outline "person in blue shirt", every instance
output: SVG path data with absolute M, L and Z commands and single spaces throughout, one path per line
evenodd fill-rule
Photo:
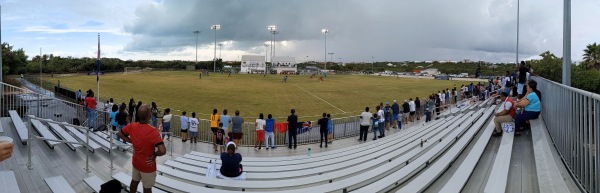
M 328 139 L 328 143 L 332 143 L 332 124 L 331 115 L 329 114 L 327 114 L 328 123 L 327 125 Z
M 274 140 L 274 128 L 275 120 L 273 119 L 271 114 L 268 114 L 266 121 L 265 134 L 265 146 L 266 150 L 269 150 L 269 143 L 270 145 L 271 144 L 270 148 L 274 149 L 276 148 Z M 270 138 L 271 143 L 268 142 Z
M 516 106 L 524 109 L 522 113 L 518 113 L 515 117 L 515 135 L 520 136 L 520 131 L 524 130 L 527 123 L 526 122 L 532 119 L 536 119 L 539 117 L 541 108 L 540 107 L 541 100 L 540 93 L 537 89 L 537 82 L 531 79 L 526 87 L 526 93 L 522 99 L 517 102 Z
M 116 131 L 119 125 L 118 124 L 116 120 L 116 116 L 118 113 L 119 108 L 118 105 L 114 104 L 112 106 L 111 112 L 109 114 L 110 119 L 113 132 L 114 131 Z M 117 140 L 121 139 L 115 134 L 114 133 L 114 138 Z

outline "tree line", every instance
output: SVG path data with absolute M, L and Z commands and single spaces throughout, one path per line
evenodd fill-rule
M 516 69 L 515 65 L 510 63 L 494 64 L 483 62 L 472 62 L 442 63 L 435 61 L 430 63 L 424 62 L 384 62 L 362 63 L 346 63 L 342 65 L 338 63 L 327 62 L 327 70 L 361 72 L 382 72 L 386 70 L 397 72 L 412 72 L 429 68 L 435 68 L 445 74 L 453 74 L 468 73 L 472 75 L 479 69 L 482 76 L 500 76 L 505 75 L 507 71 L 512 72 Z M 7 43 L 2 43 L 2 49 L 3 75 L 10 74 L 16 74 L 39 73 L 41 67 L 43 73 L 71 73 L 92 72 L 97 69 L 96 58 L 85 57 L 81 58 L 55 56 L 51 54 L 42 56 L 36 55 L 30 61 L 22 48 L 18 49 Z M 590 92 L 600 93 L 600 45 L 594 43 L 586 46 L 583 56 L 583 61 L 577 65 L 572 63 L 572 86 Z M 182 70 L 191 64 L 196 69 L 202 69 L 213 70 L 213 61 L 200 61 L 196 63 L 192 61 L 160 61 L 142 60 L 136 61 L 113 58 L 101 58 L 101 72 L 121 72 L 126 67 L 135 67 L 159 69 Z M 556 82 L 562 82 L 562 59 L 547 51 L 540 54 L 541 59 L 526 61 L 533 69 L 535 74 Z M 311 62 L 307 63 L 299 63 L 298 67 L 314 66 L 324 68 L 324 63 Z M 221 59 L 217 59 L 217 70 L 222 69 L 225 64 Z M 235 67 L 240 67 L 240 62 L 227 63 Z

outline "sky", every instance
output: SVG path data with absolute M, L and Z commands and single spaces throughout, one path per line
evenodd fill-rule
M 299 62 L 332 60 L 336 62 L 366 62 L 381 61 L 482 60 L 492 62 L 512 62 L 516 61 L 517 0 L 312 0 L 126 0 L 79 1 L 65 0 L 42 1 L 36 0 L 0 0 L 1 12 L 1 41 L 23 49 L 30 58 L 41 53 L 68 57 L 97 57 L 98 32 L 101 37 L 101 56 L 126 60 L 178 60 L 195 61 L 197 40 L 198 61 L 212 60 L 215 54 L 227 61 L 240 59 L 242 55 L 270 55 L 272 46 L 266 49 L 265 44 L 270 44 L 271 35 L 265 26 L 276 25 L 279 33 L 274 36 L 275 56 L 292 56 Z M 547 50 L 562 58 L 563 0 L 520 1 L 519 60 L 535 58 L 541 53 Z M 572 0 L 572 60 L 580 61 L 586 45 L 600 41 L 600 0 Z M 209 27 L 216 24 L 221 25 L 221 30 L 215 31 Z M 330 30 L 329 36 L 320 32 L 325 28 Z M 215 53 L 215 36 L 218 45 Z M 202 31 L 196 37 L 195 30 Z M 325 53 L 334 53 L 331 57 Z

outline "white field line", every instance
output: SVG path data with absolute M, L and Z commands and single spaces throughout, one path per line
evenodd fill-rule
M 292 85 L 297 86 L 295 87 L 299 88 L 311 95 L 320 100 L 326 103 L 340 111 L 344 113 L 346 113 L 346 112 L 330 103 L 308 91 L 301 87 L 295 84 Z

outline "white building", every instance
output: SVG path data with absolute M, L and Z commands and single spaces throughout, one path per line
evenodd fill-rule
M 266 69 L 265 61 L 265 57 L 260 55 L 242 55 L 240 72 L 243 73 L 264 73 Z
M 436 75 L 440 73 L 438 70 L 439 69 L 431 68 L 427 68 L 429 69 L 421 70 L 421 73 L 424 73 L 422 74 L 427 73 L 429 75 Z
M 292 73 L 296 73 L 297 71 L 297 67 L 296 62 L 294 57 L 284 56 L 276 56 L 272 58 L 273 64 L 273 69 L 271 70 L 276 70 L 278 74 L 283 72 Z

